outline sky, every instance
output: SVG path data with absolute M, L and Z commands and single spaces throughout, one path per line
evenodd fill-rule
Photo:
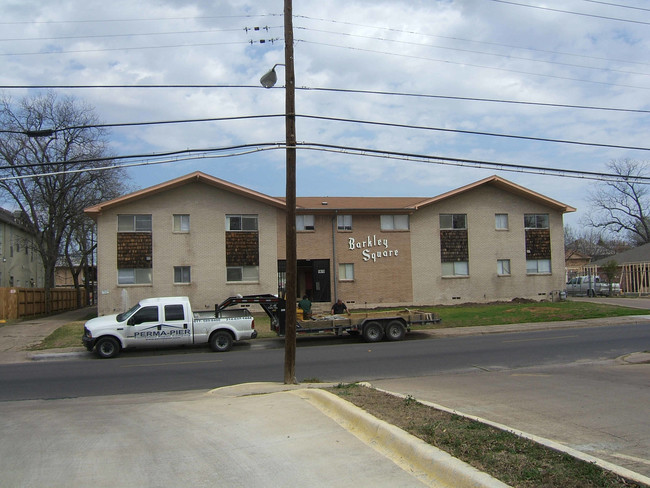
M 608 163 L 616 159 L 648 160 L 650 103 L 650 5 L 642 0 L 328 0 L 293 0 L 293 23 L 296 94 L 296 139 L 306 147 L 297 151 L 297 196 L 406 196 L 431 197 L 495 174 L 578 209 L 565 217 L 565 224 L 579 229 L 589 206 L 589 196 L 599 181 L 520 171 L 517 166 L 609 173 Z M 72 96 L 92 106 L 102 124 L 124 124 L 212 119 L 222 120 L 111 127 L 109 135 L 111 153 L 116 156 L 147 155 L 188 150 L 214 150 L 196 159 L 176 158 L 172 163 L 152 164 L 161 158 L 132 158 L 128 171 L 131 187 L 139 190 L 198 170 L 272 196 L 285 195 L 285 152 L 281 148 L 284 141 L 285 68 L 277 65 L 278 84 L 269 90 L 261 87 L 258 79 L 275 64 L 284 63 L 283 0 L 226 0 L 214 1 L 154 0 L 100 2 L 92 0 L 0 0 L 0 94 L 16 99 L 45 92 L 45 85 L 68 86 L 54 89 L 58 96 Z M 400 158 L 370 156 L 367 150 L 414 155 Z M 449 160 L 463 160 L 462 166 L 449 164 Z

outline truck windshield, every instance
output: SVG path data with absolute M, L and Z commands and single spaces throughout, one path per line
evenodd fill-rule
M 122 322 L 126 320 L 127 320 L 140 308 L 140 304 L 137 304 L 127 311 L 120 314 L 118 314 L 116 318 L 118 322 Z

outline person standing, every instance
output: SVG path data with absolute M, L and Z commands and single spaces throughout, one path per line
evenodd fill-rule
M 343 301 L 339 298 L 335 304 L 333 305 L 331 310 L 331 314 L 336 315 L 346 313 L 350 316 L 350 313 L 347 307 Z

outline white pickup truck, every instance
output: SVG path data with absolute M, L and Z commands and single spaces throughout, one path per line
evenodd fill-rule
M 257 336 L 252 315 L 245 309 L 214 309 L 216 311 L 192 312 L 188 297 L 160 297 L 144 299 L 125 313 L 97 317 L 86 322 L 82 341 L 89 351 L 95 351 L 100 358 L 111 358 L 117 356 L 122 349 L 130 348 L 179 346 L 197 344 L 209 344 L 213 351 L 222 352 L 230 350 L 234 341 L 252 339 Z

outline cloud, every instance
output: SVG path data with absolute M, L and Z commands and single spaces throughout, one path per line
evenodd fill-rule
M 530 8 L 486 0 L 431 1 L 303 0 L 294 3 L 295 70 L 297 87 L 410 93 L 435 96 L 423 97 L 299 89 L 295 95 L 298 114 L 428 127 L 646 147 L 648 114 L 478 101 L 488 99 L 638 109 L 648 109 L 650 98 L 647 25 L 611 19 L 650 20 L 650 13 L 576 0 L 547 2 L 549 8 Z M 260 76 L 276 63 L 284 63 L 282 2 L 234 0 L 215 2 L 184 1 L 90 2 L 64 1 L 11 3 L 3 14 L 0 85 L 207 85 L 200 87 L 74 89 L 60 91 L 87 100 L 106 123 L 121 123 L 284 114 L 284 67 L 278 66 L 279 88 L 267 90 L 258 86 Z M 297 139 L 306 142 L 587 171 L 604 171 L 609 160 L 627 158 L 647 160 L 646 151 L 572 145 L 356 123 L 297 118 Z M 304 195 L 399 195 L 432 196 L 495 173 L 582 210 L 586 207 L 585 190 L 594 182 L 503 171 L 354 156 L 346 153 L 298 151 L 298 193 Z M 283 117 L 122 128 L 112 129 L 113 152 L 123 155 L 284 141 Z M 198 169 L 272 195 L 284 194 L 283 152 L 274 151 L 222 160 L 204 160 L 129 170 L 137 187 L 145 187 Z M 34 91 L 10 89 L 15 98 Z

